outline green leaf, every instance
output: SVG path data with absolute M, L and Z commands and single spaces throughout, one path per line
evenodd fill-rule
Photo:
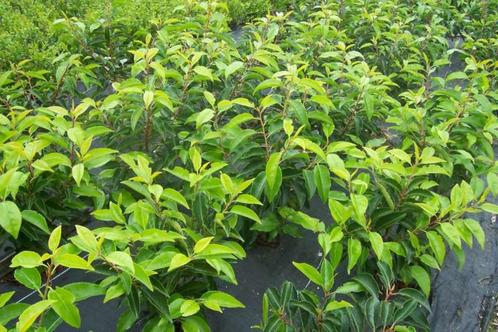
M 331 183 L 330 174 L 328 168 L 323 165 L 317 165 L 314 169 L 314 178 L 317 190 L 320 197 L 320 198 L 324 203 L 328 201 L 328 197 L 330 189 Z
M 417 265 L 410 267 L 410 271 L 412 276 L 420 287 L 426 296 L 428 297 L 430 293 L 430 287 L 431 289 L 430 281 L 430 277 L 426 270 L 423 268 Z
M 19 209 L 16 204 L 10 201 L 5 201 L 0 203 L 0 225 L 4 230 L 17 239 L 21 227 L 22 221 L 22 215 Z
M 403 288 L 398 291 L 398 294 L 409 298 L 415 301 L 421 305 L 429 312 L 431 312 L 430 304 L 428 303 L 427 299 L 423 293 L 416 289 L 410 288 Z
M 380 291 L 378 286 L 375 280 L 371 274 L 367 273 L 360 273 L 352 279 L 354 280 L 354 281 L 361 285 L 364 289 L 368 291 L 372 297 L 377 298 Z
M 43 262 L 42 258 L 38 253 L 31 251 L 23 251 L 13 257 L 10 267 L 17 267 L 34 268 L 39 266 L 43 264 Z
M 171 259 L 170 265 L 168 271 L 169 272 L 173 271 L 174 270 L 187 264 L 192 261 L 192 258 L 185 256 L 184 254 L 178 253 Z
M 72 176 L 77 184 L 79 186 L 84 174 L 84 164 L 80 163 L 72 167 Z
M 427 254 L 423 254 L 420 258 L 421 262 L 422 262 L 426 265 L 432 268 L 440 270 L 440 267 L 436 259 L 432 256 Z
M 355 266 L 359 259 L 361 254 L 362 250 L 361 242 L 359 240 L 352 238 L 351 237 L 348 241 L 348 265 L 347 269 L 348 273 L 348 275 L 354 266 Z
M 470 219 L 466 219 L 463 221 L 465 225 L 470 231 L 476 239 L 480 245 L 482 249 L 484 249 L 485 243 L 485 234 L 480 224 L 476 220 Z
M 345 301 L 341 300 L 342 301 L 332 301 L 328 303 L 324 311 L 327 312 L 329 312 L 337 310 L 344 308 L 349 308 L 353 307 L 351 304 Z
M 266 181 L 268 188 L 273 191 L 277 191 L 277 193 L 280 187 L 281 183 L 282 182 L 278 182 L 277 175 L 279 171 L 280 167 L 279 167 L 281 156 L 281 152 L 277 152 L 279 153 L 275 153 L 271 154 L 266 164 L 266 168 L 265 172 L 266 176 Z M 274 194 L 273 197 L 275 196 Z
M 55 301 L 52 306 L 54 310 L 66 323 L 75 328 L 79 328 L 81 324 L 81 319 L 79 310 L 74 304 L 75 298 L 73 294 L 69 291 L 63 288 L 56 288 L 55 290 L 51 290 L 48 295 L 48 299 Z
M 383 251 L 383 246 L 384 244 L 381 235 L 375 232 L 370 232 L 369 235 L 369 239 L 373 249 L 378 259 L 380 260 L 382 259 Z
M 200 306 L 199 305 L 196 301 L 192 300 L 185 300 L 182 304 L 180 308 L 180 311 L 183 317 L 186 317 L 191 316 L 195 314 L 200 310 Z
M 34 225 L 48 234 L 50 233 L 47 223 L 44 217 L 39 213 L 35 211 L 31 210 L 26 210 L 22 211 L 22 218 L 30 223 Z
M 40 289 L 41 285 L 41 276 L 37 268 L 20 268 L 15 270 L 14 276 L 17 281 L 26 287 L 30 289 L 36 290 Z
M 310 280 L 319 286 L 323 287 L 323 280 L 321 275 L 319 271 L 314 267 L 306 263 L 302 263 L 292 262 L 295 267 L 300 271 Z
M 50 300 L 43 300 L 31 305 L 25 309 L 19 317 L 18 322 L 16 326 L 18 332 L 26 332 L 30 328 L 40 315 L 50 307 L 56 301 Z
M 183 319 L 181 325 L 183 332 L 211 332 L 211 330 L 209 326 L 205 320 L 201 317 L 198 315 L 194 315 L 196 316 L 190 316 Z
M 440 224 L 440 228 L 443 234 L 446 235 L 450 242 L 451 242 L 456 246 L 461 249 L 461 241 L 460 234 L 454 225 L 448 222 L 444 222 Z
M 225 78 L 227 78 L 232 74 L 244 67 L 244 63 L 240 61 L 235 61 L 233 62 L 225 68 Z
M 261 220 L 255 212 L 249 208 L 241 205 L 235 205 L 231 208 L 230 212 L 238 215 L 241 216 L 245 217 L 254 221 L 261 224 Z
M 487 174 L 487 182 L 489 187 L 491 191 L 495 197 L 498 195 L 498 175 L 490 172 L 490 173 Z
M 63 288 L 71 292 L 75 297 L 76 302 L 82 301 L 91 297 L 100 296 L 105 294 L 105 289 L 101 286 L 97 284 L 88 282 L 77 282 L 65 285 Z

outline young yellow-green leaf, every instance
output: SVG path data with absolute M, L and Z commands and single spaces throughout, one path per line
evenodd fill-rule
M 278 192 L 280 188 L 281 182 L 278 178 L 278 173 L 280 169 L 279 165 L 281 157 L 281 152 L 271 154 L 266 164 L 266 168 L 265 170 L 267 187 L 273 192 Z M 271 195 L 274 196 L 276 195 Z
M 337 223 L 342 225 L 343 224 L 350 218 L 352 213 L 351 211 L 352 210 L 345 207 L 340 203 L 334 199 L 330 198 L 328 203 L 329 209 L 330 212 L 332 216 Z
M 135 272 L 133 261 L 133 260 L 129 254 L 125 252 L 121 251 L 114 251 L 105 257 L 106 260 L 114 265 L 118 266 L 123 270 L 133 275 Z
M 422 262 L 426 265 L 432 268 L 440 270 L 440 267 L 437 261 L 433 256 L 426 254 L 423 255 L 419 257 L 421 261 Z
M 43 300 L 31 305 L 25 309 L 19 317 L 19 319 L 17 323 L 16 328 L 18 332 L 26 332 L 30 328 L 40 315 L 48 309 L 56 301 L 50 300 Z
M 194 253 L 197 254 L 203 251 L 211 242 L 214 238 L 215 237 L 206 237 L 197 241 L 194 247 Z
M 154 291 L 154 288 L 150 279 L 149 276 L 150 271 L 146 271 L 141 265 L 134 263 L 134 271 L 135 269 L 134 277 L 148 288 L 150 291 Z
M 481 205 L 481 209 L 489 213 L 496 214 L 498 214 L 498 205 L 491 203 L 485 203 Z
M 118 283 L 108 288 L 105 294 L 105 296 L 103 302 L 104 303 L 106 303 L 124 294 L 125 292 L 121 283 Z
M 60 226 L 59 226 L 53 230 L 49 238 L 48 242 L 48 246 L 51 251 L 51 252 L 55 252 L 55 251 L 59 246 L 61 238 L 62 231 L 62 227 Z
M 353 207 L 354 213 L 354 220 L 358 222 L 361 225 L 365 227 L 366 221 L 365 213 L 366 213 L 368 206 L 368 199 L 364 195 L 352 194 L 351 195 L 351 202 Z
M 445 254 L 446 256 L 446 248 L 443 239 L 437 232 L 433 231 L 428 231 L 426 235 L 429 241 L 429 244 L 439 265 L 442 266 L 444 262 Z
M 329 154 L 327 157 L 327 161 L 330 171 L 331 171 L 337 176 L 342 179 L 346 181 L 350 181 L 350 174 L 345 167 L 343 160 L 336 154 Z
M 487 174 L 487 182 L 489 187 L 491 191 L 495 197 L 498 195 L 498 175 L 495 173 L 491 173 L 491 172 Z
M 335 226 L 337 227 L 332 228 L 329 235 L 330 235 L 330 242 L 334 243 L 335 242 L 339 242 L 344 236 L 344 234 L 342 230 L 339 226 Z
M 247 207 L 239 205 L 234 205 L 230 211 L 232 213 L 245 217 L 254 221 L 258 223 L 261 223 L 261 221 L 257 214 L 254 211 Z
M 26 287 L 33 290 L 36 290 L 40 289 L 41 285 L 41 276 L 37 268 L 19 268 L 15 270 L 14 276 L 17 281 Z
M 74 304 L 75 298 L 73 294 L 69 291 L 63 288 L 58 288 L 51 290 L 48 295 L 48 299 L 55 301 L 52 305 L 53 310 L 68 324 L 73 327 L 79 328 L 81 324 L 81 319 L 79 310 Z
M 15 291 L 10 291 L 8 292 L 7 292 L 0 294 L 0 308 L 3 308 L 5 305 L 12 297 L 15 293 Z
M 284 131 L 288 137 L 290 137 L 294 130 L 294 128 L 292 124 L 292 119 L 284 119 L 283 124 Z
M 183 206 L 188 209 L 190 209 L 190 208 L 184 196 L 179 192 L 174 189 L 170 188 L 165 188 L 163 191 L 161 198 L 165 199 L 169 199 Z
M 0 203 L 0 226 L 8 233 L 17 239 L 21 227 L 22 221 L 22 215 L 19 209 L 16 204 L 10 201 L 4 201 Z
M 440 228 L 442 232 L 449 240 L 451 242 L 456 246 L 461 249 L 461 240 L 460 235 L 458 231 L 454 225 L 448 222 L 444 222 L 440 224 Z
M 191 161 L 195 172 L 198 172 L 202 165 L 202 157 L 200 152 L 198 148 L 194 146 L 192 146 L 189 150 L 189 157 Z
M 252 195 L 248 194 L 240 194 L 235 201 L 239 203 L 247 204 L 262 205 L 264 204 Z
M 92 231 L 85 227 L 80 225 L 76 225 L 77 238 L 78 240 L 75 239 L 75 243 L 84 250 L 89 252 L 90 253 L 96 253 L 98 249 L 98 243 L 96 238 Z
M 42 265 L 43 261 L 42 257 L 37 253 L 32 251 L 23 251 L 13 257 L 10 267 L 18 267 L 33 268 Z
M 341 300 L 342 301 L 332 301 L 328 303 L 325 309 L 325 312 L 328 312 L 341 309 L 344 308 L 348 308 L 353 307 L 351 304 L 345 301 Z
M 359 259 L 361 254 L 362 250 L 361 242 L 359 240 L 352 238 L 351 237 L 348 241 L 348 265 L 347 269 L 348 273 L 348 275 L 354 266 L 355 266 Z
M 227 293 L 220 291 L 208 291 L 202 295 L 201 300 L 202 298 L 202 304 L 210 309 L 217 311 L 220 311 L 219 308 L 244 308 L 245 306 L 233 296 Z
M 79 186 L 84 174 L 84 164 L 80 163 L 72 167 L 72 175 L 74 179 L 78 186 Z
M 204 96 L 208 102 L 211 106 L 212 107 L 214 107 L 216 102 L 216 99 L 214 95 L 210 92 L 206 90 L 203 93 Z
M 294 139 L 294 143 L 300 146 L 302 149 L 310 151 L 314 153 L 324 161 L 328 160 L 325 154 L 319 145 L 310 140 L 306 138 L 300 137 L 298 137 Z
M 197 73 L 197 74 L 207 78 L 212 81 L 214 81 L 214 77 L 212 72 L 211 69 L 207 68 L 203 66 L 197 66 L 194 68 L 194 72 Z
M 179 254 L 175 254 L 171 260 L 168 270 L 168 272 L 172 271 L 187 264 L 192 261 L 192 258 L 185 256 L 184 254 L 178 253 Z
M 256 118 L 252 115 L 248 113 L 242 113 L 233 117 L 223 128 L 224 130 L 239 126 L 241 124 L 252 120 Z
M 222 184 L 223 188 L 227 194 L 234 195 L 236 190 L 233 182 L 231 178 L 226 174 L 222 173 L 221 175 L 220 173 L 220 180 Z
M 427 297 L 429 296 L 430 292 L 431 285 L 430 284 L 430 277 L 426 270 L 423 268 L 417 265 L 410 267 L 410 271 L 412 276 L 416 281 L 419 286 Z
M 153 91 L 145 91 L 143 95 L 143 101 L 146 109 L 149 109 L 152 104 L 154 100 L 154 95 Z
M 214 116 L 215 115 L 213 110 L 211 109 L 204 109 L 204 110 L 198 113 L 195 119 L 196 123 L 196 129 L 198 129 L 205 123 L 206 123 L 211 120 Z
M 485 243 L 485 234 L 480 224 L 476 220 L 470 219 L 466 219 L 463 221 L 465 225 L 470 231 L 476 239 L 480 245 L 482 249 L 484 249 Z
M 310 280 L 319 286 L 323 287 L 323 279 L 319 271 L 314 267 L 306 263 L 301 263 L 293 262 L 293 265 L 300 271 Z
M 74 254 L 69 254 L 65 253 L 67 254 L 62 254 L 56 257 L 56 263 L 57 265 L 61 265 L 69 268 L 87 270 L 92 271 L 95 269 L 91 266 L 92 265 L 79 256 Z
M 369 239 L 373 249 L 378 259 L 381 260 L 383 253 L 383 246 L 384 244 L 381 235 L 376 232 L 370 232 L 369 235 Z
M 195 314 L 200 310 L 200 306 L 199 305 L 196 301 L 192 300 L 185 300 L 182 304 L 180 308 L 180 311 L 183 317 L 186 317 L 191 316 Z
M 244 67 L 244 63 L 240 61 L 235 61 L 233 62 L 225 68 L 225 78 L 227 78 L 232 74 Z
M 114 221 L 119 224 L 123 224 L 127 221 L 126 220 L 122 212 L 121 207 L 117 204 L 113 202 L 110 202 L 109 205 L 110 210 L 113 220 Z

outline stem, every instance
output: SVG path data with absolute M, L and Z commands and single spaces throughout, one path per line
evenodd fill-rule
M 46 300 L 47 299 L 52 279 L 54 266 L 53 266 L 51 261 L 48 266 L 46 272 L 46 279 L 44 287 L 44 290 L 42 294 L 42 300 Z M 44 312 L 40 315 L 39 322 L 39 326 L 41 327 L 43 323 L 45 312 Z
M 144 148 L 146 152 L 149 152 L 149 147 L 152 129 L 152 114 L 150 114 L 150 109 L 146 109 L 145 111 L 146 117 L 146 121 L 144 131 Z
M 259 107 L 255 110 L 258 112 L 259 116 L 259 120 L 262 130 L 262 134 L 264 138 L 264 145 L 266 153 L 266 160 L 268 160 L 270 155 L 270 148 L 268 140 L 268 136 L 265 127 L 265 123 L 263 117 L 263 109 L 262 111 Z

